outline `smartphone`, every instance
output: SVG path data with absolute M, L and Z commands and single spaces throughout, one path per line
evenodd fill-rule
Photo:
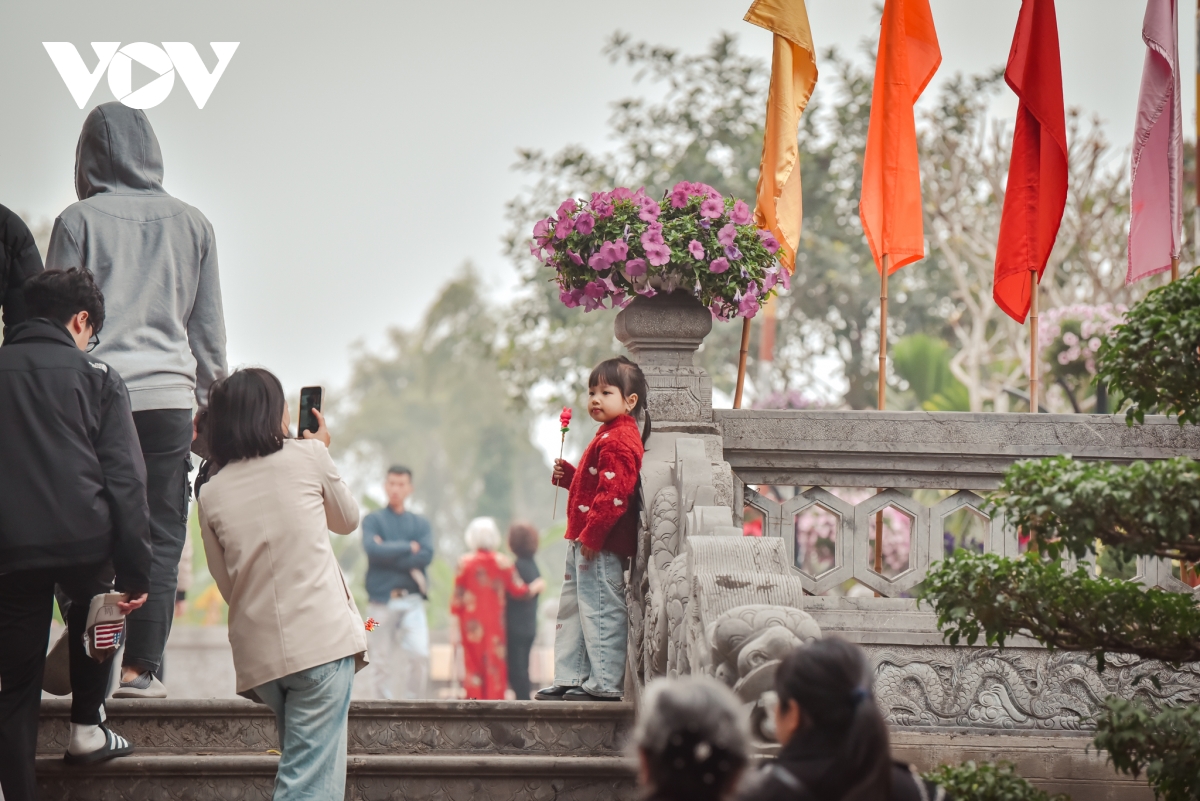
M 320 412 L 323 398 L 323 389 L 319 385 L 301 388 L 300 399 L 299 420 L 297 432 L 298 438 L 303 438 L 303 432 L 307 430 L 314 433 L 320 428 L 316 416 L 311 412 L 315 409 Z

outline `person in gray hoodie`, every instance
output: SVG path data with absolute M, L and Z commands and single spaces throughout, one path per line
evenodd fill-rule
M 79 201 L 66 208 L 55 221 L 47 256 L 47 269 L 89 269 L 104 294 L 108 311 L 104 335 L 94 355 L 115 368 L 127 384 L 134 420 L 147 470 L 147 488 L 153 556 L 148 603 L 129 616 L 121 682 L 113 697 L 165 697 L 166 691 L 158 677 L 173 615 L 179 561 L 187 531 L 191 442 L 194 438 L 193 403 L 205 408 L 209 386 L 227 373 L 225 334 L 214 231 L 206 217 L 197 209 L 169 195 L 163 188 L 163 162 L 159 143 L 145 113 L 114 101 L 94 107 L 84 122 L 76 153 L 76 190 Z

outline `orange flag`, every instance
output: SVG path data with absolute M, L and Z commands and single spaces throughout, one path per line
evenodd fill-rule
M 759 228 L 771 230 L 781 245 L 779 259 L 790 272 L 794 271 L 795 255 L 799 244 L 802 215 L 801 177 L 797 134 L 800 116 L 807 104 L 817 80 L 815 56 L 806 8 L 803 0 L 755 0 L 743 19 L 774 33 L 773 58 L 754 220 Z
M 922 206 L 918 156 L 913 106 L 935 73 L 942 59 L 928 0 L 886 0 L 883 12 L 862 181 L 860 216 L 865 233 L 878 269 L 882 270 L 882 255 L 891 255 L 889 273 L 924 257 Z

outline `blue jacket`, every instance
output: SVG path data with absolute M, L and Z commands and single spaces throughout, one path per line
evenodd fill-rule
M 411 593 L 418 593 L 420 588 L 410 572 L 415 569 L 424 573 L 433 558 L 433 540 L 429 522 L 423 517 L 407 511 L 399 515 L 387 507 L 368 514 L 363 523 L 363 546 L 368 558 L 366 586 L 371 602 L 385 603 L 390 599 L 392 590 L 403 589 Z M 414 552 L 411 545 L 415 540 L 419 545 L 419 550 Z M 377 535 L 383 542 L 376 542 Z

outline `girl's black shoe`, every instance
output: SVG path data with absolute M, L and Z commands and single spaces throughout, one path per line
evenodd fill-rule
M 561 700 L 575 702 L 619 702 L 623 699 L 620 697 L 610 697 L 596 696 L 589 693 L 581 688 L 569 688 L 563 695 Z
M 553 686 L 540 689 L 534 695 L 535 700 L 545 700 L 558 701 L 563 700 L 564 695 L 570 691 L 579 688 L 568 686 L 551 685 Z

